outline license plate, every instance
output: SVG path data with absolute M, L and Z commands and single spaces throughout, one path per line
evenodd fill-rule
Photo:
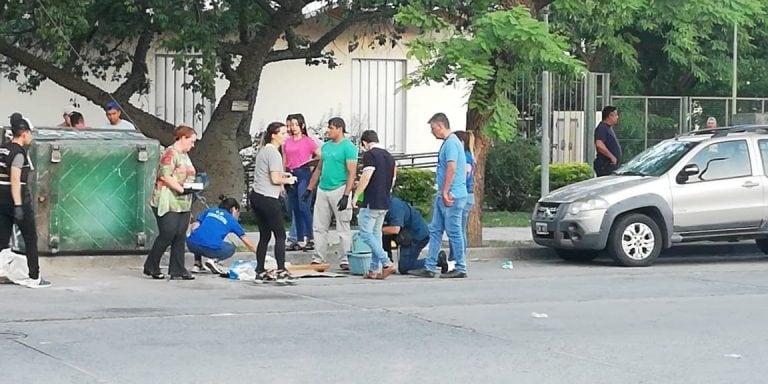
M 540 234 L 545 235 L 549 234 L 548 227 L 547 223 L 542 223 L 537 222 L 535 225 L 536 234 Z

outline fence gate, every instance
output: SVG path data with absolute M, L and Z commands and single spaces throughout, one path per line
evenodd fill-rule
M 519 134 L 525 137 L 541 137 L 542 129 L 549 129 L 551 141 L 550 156 L 551 162 L 592 162 L 587 160 L 594 157 L 593 130 L 600 118 L 600 112 L 610 99 L 610 75 L 606 73 L 589 73 L 579 76 L 567 76 L 550 74 L 550 111 L 542 111 L 541 82 L 540 75 L 519 79 L 515 93 L 509 95 L 519 110 L 518 123 Z M 544 113 L 550 114 L 551 127 L 542 127 L 542 118 Z

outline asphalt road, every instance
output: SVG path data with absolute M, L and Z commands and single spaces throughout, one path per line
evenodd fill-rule
M 606 261 L 582 265 L 565 263 L 554 259 L 514 261 L 514 269 L 501 269 L 501 260 L 470 263 L 470 279 L 447 280 L 394 276 L 385 281 L 367 281 L 357 277 L 304 279 L 295 287 L 264 286 L 207 276 L 188 282 L 155 281 L 142 278 L 138 268 L 89 269 L 45 271 L 56 286 L 40 291 L 9 285 L 0 286 L 0 383 L 389 383 L 765 383 L 768 376 L 768 277 L 768 261 L 764 256 L 745 252 L 734 258 L 689 253 L 684 257 L 666 257 L 650 268 L 629 269 L 612 266 Z

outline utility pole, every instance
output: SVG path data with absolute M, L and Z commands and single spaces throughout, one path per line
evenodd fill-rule
M 550 141 L 551 115 L 551 104 L 550 75 L 549 71 L 542 71 L 542 90 L 541 94 L 542 100 L 542 127 L 541 150 L 541 196 L 543 197 L 549 193 L 549 174 L 550 152 L 551 145 Z M 544 21 L 548 29 L 549 21 L 549 5 L 542 9 Z
M 737 110 L 737 77 L 738 69 L 737 65 L 738 47 L 738 27 L 737 23 L 734 23 L 733 38 L 733 63 L 732 86 L 732 103 L 731 114 L 736 116 Z

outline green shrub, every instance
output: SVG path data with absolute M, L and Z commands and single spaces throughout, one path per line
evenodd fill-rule
M 534 168 L 540 161 L 540 146 L 532 140 L 517 138 L 507 143 L 497 143 L 489 148 L 486 162 L 485 183 L 485 203 L 494 210 L 517 211 L 530 208 L 533 189 L 532 181 Z
M 432 207 L 436 191 L 435 188 L 435 173 L 429 170 L 421 169 L 398 169 L 396 181 L 393 190 L 394 195 L 407 202 L 419 210 L 422 215 L 428 216 Z
M 581 181 L 589 179 L 594 177 L 593 169 L 589 164 L 583 163 L 556 163 L 549 166 L 550 191 Z M 535 167 L 533 174 L 533 181 L 536 193 L 539 196 L 541 188 L 541 165 Z

